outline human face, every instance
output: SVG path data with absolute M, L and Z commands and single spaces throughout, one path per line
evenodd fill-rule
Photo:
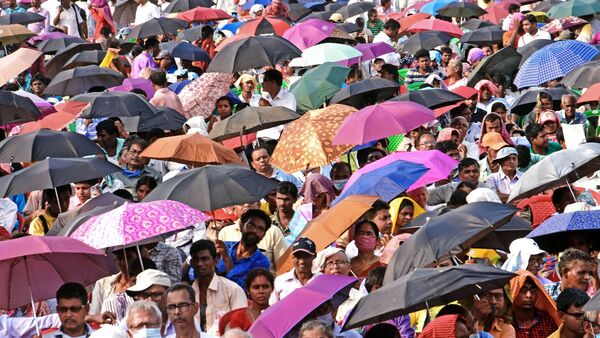
M 498 107 L 492 112 L 501 116 L 503 120 L 507 120 L 506 119 L 507 110 L 503 107 Z
M 483 295 L 481 296 L 486 299 L 489 304 L 490 304 L 492 313 L 494 315 L 498 315 L 504 308 L 505 301 L 504 298 L 504 292 L 502 288 L 498 288 L 500 289 L 495 289 L 490 291 Z
M 296 199 L 294 199 L 291 195 L 283 194 L 279 193 L 276 193 L 276 206 L 279 211 L 283 213 L 292 213 L 293 211 L 293 204 L 295 203 Z
M 481 100 L 482 102 L 486 102 L 490 100 L 491 98 L 491 92 L 487 86 L 483 86 L 481 89 Z
M 159 285 L 153 285 L 141 292 L 137 294 L 133 297 L 136 301 L 141 300 L 150 301 L 155 303 L 164 314 L 166 307 L 166 287 Z
M 555 121 L 546 121 L 544 124 L 544 131 L 548 134 L 553 134 L 556 132 L 557 128 L 557 122 Z
M 367 159 L 367 163 L 371 163 L 376 161 L 384 157 L 384 153 L 383 155 L 382 152 L 378 151 L 374 151 L 370 153 L 369 152 Z
M 434 137 L 430 134 L 422 134 L 419 140 L 419 150 L 433 150 L 435 147 L 436 143 Z
M 255 88 L 254 82 L 250 80 L 248 80 L 242 84 L 242 89 L 244 92 L 253 93 Z
M 452 149 L 447 152 L 446 155 L 454 159 L 459 161 L 460 159 L 460 155 L 457 149 Z
M 352 173 L 351 172 L 349 167 L 345 166 L 338 166 L 334 172 L 332 173 L 331 177 L 332 181 L 349 179 Z
M 484 53 L 485 56 L 487 57 L 493 54 L 493 51 L 491 47 L 489 46 L 486 46 L 482 47 L 482 49 Z
M 91 198 L 91 189 L 92 185 L 85 183 L 78 183 L 74 184 L 75 193 L 77 197 L 81 203 L 84 203 Z
M 248 247 L 255 247 L 265 235 L 267 229 L 267 225 L 263 219 L 259 217 L 251 217 L 247 222 L 243 224 L 242 231 L 242 236 L 241 240 L 244 245 Z
M 537 29 L 536 25 L 526 20 L 523 20 L 522 23 L 523 28 L 525 32 L 530 34 L 532 35 L 536 33 Z
M 389 209 L 384 209 L 377 211 L 375 215 L 372 220 L 378 227 L 379 231 L 384 234 L 389 234 L 391 233 L 392 225 L 392 221 Z
M 259 209 L 260 207 L 259 203 L 248 203 L 241 205 L 237 205 L 233 207 L 233 213 L 237 218 L 241 217 L 242 214 L 251 209 Z
M 190 264 L 194 270 L 197 277 L 204 277 L 213 276 L 215 267 L 219 261 L 216 257 L 212 257 L 209 250 L 202 250 L 197 252 L 191 256 Z
M 193 327 L 194 323 L 194 317 L 197 312 L 199 307 L 195 300 L 191 299 L 189 294 L 185 289 L 180 289 L 167 294 L 166 301 L 166 310 L 169 320 L 176 326 Z
M 428 193 L 426 187 L 421 187 L 419 188 L 418 188 L 408 192 L 407 195 L 416 202 L 422 207 L 424 208 L 426 206 L 428 198 Z
M 507 157 L 501 160 L 501 167 L 504 173 L 512 173 L 516 171 L 518 164 L 518 158 L 516 155 L 512 154 Z
M 517 308 L 528 309 L 533 309 L 537 300 L 538 296 L 538 292 L 540 292 L 535 284 L 531 281 L 527 281 L 520 290 L 513 301 L 513 305 Z
M 152 329 L 160 328 L 161 325 L 160 318 L 157 318 L 153 312 L 145 310 L 140 310 L 131 312 L 127 317 L 127 324 L 128 330 L 132 335 L 145 328 L 154 328 Z
M 273 291 L 273 286 L 268 279 L 264 276 L 260 275 L 255 278 L 250 284 L 248 291 L 251 300 L 255 303 L 260 306 L 268 306 L 270 296 Z
M 407 224 L 412 220 L 414 212 L 414 207 L 410 206 L 404 206 L 399 212 L 398 217 L 396 222 L 397 226 L 397 228 L 401 228 Z
M 473 308 L 471 312 L 476 319 L 483 319 L 490 315 L 492 315 L 493 311 L 492 307 L 489 301 L 490 295 L 489 293 L 480 294 L 479 297 L 473 297 Z
M 269 92 L 267 93 L 275 92 L 278 87 L 273 80 L 266 79 L 263 81 L 263 85 L 262 87 L 264 92 Z
M 463 140 L 469 128 L 469 125 L 466 119 L 463 119 L 461 118 L 459 123 L 454 126 L 453 128 L 457 129 L 459 132 L 459 140 Z
M 549 143 L 546 132 L 544 131 L 543 131 L 539 133 L 535 139 L 533 139 L 533 144 L 538 147 L 544 148 L 548 147 Z
M 591 262 L 586 262 L 579 260 L 575 260 L 577 261 L 572 262 L 566 267 L 561 271 L 562 279 L 561 279 L 563 288 L 570 288 L 568 287 L 578 288 L 583 291 L 586 291 L 592 279 L 593 273 L 593 268 Z
M 228 100 L 221 100 L 217 102 L 217 112 L 222 120 L 230 116 L 232 112 L 232 108 Z
M 39 80 L 34 80 L 31 85 L 32 89 L 32 92 L 36 95 L 42 95 L 42 94 L 46 87 L 43 81 Z
M 559 315 L 563 321 L 563 330 L 577 334 L 572 336 L 583 337 L 585 333 L 584 324 L 584 318 L 585 312 L 583 311 L 583 307 L 577 307 L 571 304 L 566 312 L 559 312 Z
M 446 52 L 442 54 L 442 64 L 448 64 L 448 63 L 450 60 L 452 56 L 452 54 L 450 53 L 446 53 Z
M 386 71 L 382 71 L 381 76 L 382 78 L 390 81 L 394 81 L 394 75 L 390 73 L 389 73 Z
M 324 267 L 324 274 L 342 275 L 347 276 L 350 272 L 350 265 L 346 256 L 343 252 L 337 252 L 326 259 Z
M 265 148 L 261 148 L 259 149 L 254 151 L 251 156 L 252 158 L 252 165 L 256 171 L 261 172 L 265 172 L 270 167 L 269 163 L 270 157 L 268 153 Z
M 141 156 L 140 155 L 143 151 L 144 150 L 142 146 L 138 144 L 132 144 L 129 148 L 128 152 L 129 156 L 129 159 L 128 163 L 130 167 L 134 167 L 137 168 L 143 166 L 143 161 Z
M 529 271 L 535 275 L 538 273 L 540 268 L 543 263 L 543 256 L 544 255 L 540 254 L 538 255 L 534 255 L 530 256 L 526 270 Z
M 292 259 L 294 267 L 296 270 L 304 273 L 310 273 L 312 268 L 312 263 L 315 257 L 315 256 L 303 251 L 298 251 L 292 255 Z
M 478 183 L 480 174 L 480 172 L 479 167 L 473 164 L 473 165 L 463 167 L 462 170 L 459 171 L 458 175 L 460 180 L 462 181 L 466 181 L 474 183 Z
M 101 147 L 105 149 L 108 148 L 114 147 L 116 145 L 116 141 L 117 135 L 115 134 L 110 134 L 105 130 L 100 130 L 97 134 L 97 140 Z
M 419 71 L 424 72 L 428 71 L 430 63 L 430 58 L 428 57 L 421 57 L 418 60 Z
M 138 201 L 142 201 L 151 191 L 152 189 L 147 185 L 142 185 L 136 189 L 136 198 Z
M 565 112 L 565 116 L 569 118 L 573 117 L 575 113 L 576 103 L 575 99 L 572 97 L 568 96 L 563 99 L 561 103 L 561 107 L 564 111 Z
M 542 98 L 540 101 L 541 105 L 541 109 L 544 110 L 552 110 L 553 108 L 553 103 L 551 99 L 547 98 Z
M 90 306 L 86 304 L 82 304 L 81 300 L 77 298 L 69 298 L 67 299 L 59 299 L 57 306 L 57 310 L 61 323 L 63 332 L 71 336 L 79 336 L 85 334 L 85 317 L 87 314 Z

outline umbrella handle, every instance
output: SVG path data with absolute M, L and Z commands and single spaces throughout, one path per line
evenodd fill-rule
M 140 248 L 139 249 L 139 244 L 136 244 L 136 247 L 138 256 L 142 270 L 143 271 L 145 270 L 143 262 L 141 255 Z
M 565 180 L 568 188 L 572 195 L 575 202 L 576 201 L 577 203 L 577 197 L 576 197 L 572 188 L 570 184 L 570 183 L 566 177 Z M 578 174 L 577 176 L 579 176 Z
M 36 331 L 37 336 L 41 336 L 40 331 L 39 324 L 37 320 L 37 315 L 36 311 L 35 304 L 32 293 L 30 279 L 29 271 L 27 261 L 27 257 L 24 257 L 24 259 L 26 274 L 28 289 L 32 308 L 32 312 L 33 312 Z

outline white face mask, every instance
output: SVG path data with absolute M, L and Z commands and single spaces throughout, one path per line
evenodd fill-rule
M 162 337 L 161 333 L 160 328 L 143 328 L 133 334 L 133 338 L 160 338 Z

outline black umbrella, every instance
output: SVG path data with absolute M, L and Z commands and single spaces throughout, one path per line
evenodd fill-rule
M 330 104 L 339 103 L 349 105 L 359 109 L 374 102 L 376 99 L 377 93 L 386 92 L 392 94 L 396 93 L 401 85 L 396 82 L 391 81 L 381 78 L 376 77 L 353 83 L 337 92 L 331 99 Z
M 173 18 L 154 18 L 134 27 L 128 35 L 129 39 L 133 38 L 137 39 L 161 35 L 169 36 L 169 34 L 175 34 L 178 30 L 187 28 L 188 23 L 184 20 Z
M 554 88 L 534 89 L 526 91 L 518 97 L 516 99 L 512 104 L 511 113 L 519 115 L 524 115 L 528 114 L 533 110 L 535 106 L 538 93 L 542 92 L 546 92 L 550 94 L 552 98 L 554 110 L 560 110 L 561 99 L 562 95 L 571 94 L 578 96 L 578 95 L 563 87 L 556 87 Z
M 138 94 L 127 92 L 98 92 L 78 95 L 73 98 L 74 101 L 87 102 L 92 104 L 81 113 L 81 118 L 96 118 L 119 117 L 132 117 L 144 115 L 151 116 L 157 115 L 155 109 L 148 101 Z
M 564 0 L 546 0 L 544 1 L 540 1 L 534 8 L 533 6 L 533 11 L 540 11 L 545 13 L 547 12 L 553 7 L 564 2 Z
M 246 134 L 252 133 L 284 124 L 300 118 L 300 116 L 293 111 L 284 107 L 247 107 L 223 120 L 215 123 L 210 133 L 210 137 L 217 142 Z
M 62 37 L 50 39 L 40 42 L 37 46 L 38 50 L 46 54 L 53 54 L 62 49 L 72 44 L 77 43 L 87 43 L 85 40 L 79 37 L 71 36 L 62 36 Z
M 43 16 L 36 13 L 30 12 L 14 12 L 7 15 L 0 16 L 0 25 L 17 24 L 27 25 L 27 24 L 39 22 L 44 21 L 46 18 Z
M 124 81 L 124 76 L 120 73 L 108 68 L 101 68 L 95 65 L 90 65 L 63 71 L 57 74 L 45 90 L 44 94 L 50 95 L 67 96 L 72 96 L 86 92 L 93 87 L 99 86 L 107 88 L 120 85 Z
M 578 67 L 574 70 L 569 73 L 563 78 L 561 82 L 567 86 L 571 88 L 585 88 L 589 87 L 594 84 L 600 82 L 600 60 L 594 60 L 586 63 Z
M 477 45 L 485 43 L 495 43 L 502 42 L 503 38 L 504 31 L 498 26 L 489 26 L 485 27 L 465 33 L 460 39 L 460 43 L 468 43 Z
M 136 44 L 137 43 L 129 41 L 123 40 L 119 40 L 119 46 L 120 50 L 119 54 L 121 55 L 125 55 L 130 53 L 133 48 Z
M 502 288 L 516 275 L 510 272 L 482 264 L 470 264 L 440 268 L 417 269 L 398 279 L 385 285 L 362 298 L 353 309 L 344 325 L 343 330 L 380 322 L 406 314 L 435 306 L 439 306 L 485 293 L 491 290 Z
M 514 206 L 505 204 L 489 202 L 475 202 L 460 207 L 432 219 L 403 243 L 390 260 L 384 279 L 384 284 L 388 284 L 405 275 L 416 268 L 430 267 L 440 262 L 462 253 L 469 249 L 473 244 L 510 220 L 518 210 Z
M 323 12 L 314 12 L 306 16 L 299 20 L 301 22 L 311 19 L 317 19 L 325 21 L 328 21 L 332 14 L 336 13 L 332 11 L 325 11 Z
M 103 177 L 110 174 L 122 170 L 119 167 L 101 158 L 49 158 L 44 160 L 37 162 L 31 166 L 0 178 L 0 194 L 3 197 L 15 195 L 36 190 L 49 189 L 76 182 Z
M 332 2 L 324 6 L 324 9 L 327 11 L 337 11 L 344 7 L 345 5 L 345 3 L 336 2 Z
M 167 7 L 164 11 L 166 13 L 177 13 L 185 11 L 199 7 L 204 7 L 209 8 L 215 5 L 214 1 L 208 0 L 173 0 Z
M 427 31 L 423 32 L 420 32 L 413 35 L 406 40 L 399 44 L 399 50 L 405 52 L 412 54 L 415 54 L 418 50 L 423 49 L 430 50 L 438 46 L 446 44 L 453 38 L 450 34 L 444 32 L 432 31 Z
M 144 114 L 139 116 L 131 117 L 125 117 L 121 118 L 126 131 L 131 132 L 146 132 L 156 128 L 166 130 L 178 130 L 183 128 L 183 124 L 188 120 L 185 117 L 175 110 L 168 107 L 157 107 L 154 109 L 155 115 Z
M 106 55 L 106 51 L 94 50 L 89 51 L 84 51 L 77 54 L 70 58 L 66 63 L 63 68 L 65 70 L 83 66 L 92 65 L 100 65 Z
M 52 58 L 47 61 L 45 66 L 46 70 L 46 76 L 50 78 L 54 78 L 57 74 L 64 70 L 63 67 L 68 61 L 72 57 L 77 54 L 83 51 L 96 50 L 102 50 L 101 45 L 96 43 L 93 44 L 85 42 L 86 43 L 73 43 L 59 50 Z
M 376 7 L 374 3 L 364 1 L 366 2 L 358 2 L 347 5 L 337 10 L 337 13 L 341 14 L 344 18 L 349 18 L 366 12 Z
M 471 73 L 468 79 L 467 86 L 473 87 L 481 80 L 488 79 L 495 75 L 502 75 L 511 83 L 518 70 L 520 61 L 522 57 L 513 46 L 507 46 L 488 57 L 485 57 Z
M 189 42 L 185 41 L 170 41 L 172 42 L 161 43 L 161 49 L 169 51 L 172 57 L 177 57 L 185 60 L 210 62 L 210 57 L 206 51 L 199 47 Z
M 388 101 L 410 101 L 418 103 L 431 109 L 434 109 L 450 105 L 456 103 L 464 101 L 465 98 L 451 91 L 437 88 L 415 91 L 411 91 L 395 97 Z
M 555 42 L 553 40 L 539 39 L 538 40 L 534 40 L 528 43 L 524 46 L 517 48 L 517 52 L 522 55 L 522 58 L 520 62 L 519 67 L 534 53 L 539 50 L 548 45 Z
M 359 26 L 353 23 L 336 23 L 336 27 L 346 33 L 352 33 L 360 31 L 361 29 Z
M 204 25 L 198 25 L 198 26 L 188 29 L 185 30 L 179 33 L 178 32 L 177 39 L 179 41 L 184 41 L 193 42 L 202 38 L 202 32 L 201 32 Z
M 464 18 L 477 17 L 487 14 L 487 12 L 475 3 L 465 2 L 454 2 L 446 5 L 437 10 L 438 15 L 446 17 Z
M 273 35 L 274 36 L 253 36 L 229 43 L 217 54 L 208 66 L 207 72 L 235 73 L 240 71 L 268 66 L 273 66 L 279 62 L 292 59 L 301 56 L 302 52 L 295 46 L 287 40 L 281 37 Z
M 472 18 L 464 22 L 461 26 L 461 28 L 470 30 L 471 31 L 476 30 L 480 28 L 491 26 L 497 26 L 495 25 L 489 21 L 480 19 L 476 19 Z
M 74 132 L 62 132 L 43 129 L 27 133 L 10 137 L 0 142 L 0 163 L 19 162 L 30 162 L 39 161 L 50 157 L 55 158 L 77 158 L 92 155 L 102 154 L 102 151 L 95 143 L 84 136 Z
M 312 11 L 300 3 L 294 3 L 288 5 L 288 18 L 291 20 L 295 22 L 301 19 L 305 16 L 311 13 Z
M 135 21 L 135 16 L 138 5 L 136 1 L 132 0 L 117 0 L 114 11 L 113 16 L 113 20 L 118 27 L 124 27 L 128 26 Z
M 6 91 L 0 90 L 0 125 L 4 125 L 14 123 L 21 123 L 38 120 L 40 117 L 40 111 L 31 99 L 29 98 L 18 95 L 10 91 Z
M 582 310 L 585 311 L 593 311 L 600 312 L 600 293 L 596 293 L 584 306 Z
M 145 198 L 144 202 L 159 200 L 175 200 L 189 205 L 199 210 L 206 212 L 229 206 L 256 202 L 271 192 L 277 186 L 276 182 L 253 171 L 246 167 L 229 164 L 209 165 L 199 168 L 188 170 L 160 184 Z

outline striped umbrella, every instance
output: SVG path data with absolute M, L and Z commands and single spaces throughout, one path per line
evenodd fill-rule
M 600 52 L 595 47 L 583 42 L 571 40 L 567 40 L 554 43 L 543 48 L 532 54 L 520 68 L 515 79 L 515 84 L 518 88 L 522 88 L 536 86 L 544 83 L 548 81 L 562 77 L 590 60 Z

